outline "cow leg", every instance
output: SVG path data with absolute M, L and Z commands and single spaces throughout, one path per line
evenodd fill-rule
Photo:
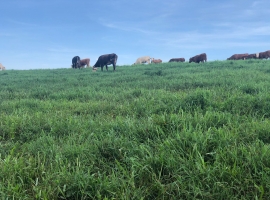
M 101 71 L 103 71 L 103 66 L 101 66 Z
M 106 64 L 106 69 L 108 72 L 108 66 Z
M 76 66 L 76 68 L 79 68 L 80 66 L 80 61 L 77 57 Z
M 115 71 L 116 66 L 117 65 L 113 64 L 113 70 Z

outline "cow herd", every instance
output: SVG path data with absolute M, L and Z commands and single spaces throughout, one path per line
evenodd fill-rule
M 108 72 L 108 65 L 113 65 L 113 69 L 115 72 L 118 56 L 114 53 L 110 54 L 107 54 L 99 56 L 98 60 L 96 62 L 93 66 L 92 69 L 96 71 L 97 67 L 101 67 L 102 72 L 105 65 Z M 78 69 L 86 67 L 84 66 L 90 67 L 90 59 L 88 58 L 84 59 L 80 59 L 80 57 L 78 56 L 76 56 L 72 58 L 72 64 L 71 66 L 73 69 L 80 68 Z M 140 64 L 149 63 L 147 64 L 153 63 L 155 64 L 162 63 L 162 60 L 160 59 L 151 58 L 150 56 L 142 56 L 144 57 L 139 57 L 133 65 Z M 207 56 L 205 53 L 201 53 L 203 54 L 200 54 L 190 58 L 189 61 L 190 62 L 195 62 L 197 63 L 202 62 L 206 62 L 207 60 Z M 168 61 L 170 62 L 185 62 L 185 58 L 173 58 Z
M 92 69 L 96 71 L 97 67 L 101 67 L 102 72 L 105 65 L 108 72 L 108 65 L 113 65 L 113 69 L 115 72 L 118 56 L 114 53 L 110 54 L 101 55 L 93 66 Z M 248 54 L 249 53 L 241 54 L 235 54 L 228 58 L 227 60 L 235 60 L 256 59 L 266 59 L 270 58 L 270 50 L 267 51 L 258 53 Z M 72 68 L 76 69 L 77 68 L 84 68 L 85 66 L 90 67 L 90 59 L 88 58 L 84 59 L 80 59 L 80 57 L 79 56 L 75 56 L 72 60 Z M 153 63 L 155 64 L 162 63 L 162 60 L 160 59 L 151 58 L 150 56 L 144 56 L 138 58 L 133 65 L 140 64 L 149 63 L 147 64 Z M 203 62 L 207 62 L 207 57 L 206 53 L 202 53 L 194 56 L 189 59 L 189 63 L 193 62 L 198 63 Z M 173 58 L 168 61 L 170 62 L 185 62 L 185 58 Z
M 103 71 L 103 67 L 106 66 L 106 70 L 108 71 L 108 65 L 113 65 L 113 67 L 114 71 L 116 67 L 116 64 L 118 57 L 116 54 L 112 53 L 113 54 L 109 54 L 101 55 L 98 59 L 95 64 L 92 68 L 94 69 L 92 70 L 96 70 L 97 67 L 101 67 L 102 72 Z M 90 59 L 88 58 L 84 59 L 80 59 L 80 57 L 78 56 L 76 56 L 72 58 L 72 68 L 74 69 L 79 68 L 84 68 L 85 66 L 90 67 Z
M 229 60 L 238 60 L 253 59 L 266 59 L 270 58 L 270 50 L 267 51 L 258 53 L 247 54 L 249 53 L 241 54 L 235 54 L 228 58 L 226 59 Z

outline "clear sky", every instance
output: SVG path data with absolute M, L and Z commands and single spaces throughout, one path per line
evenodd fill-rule
M 270 50 L 270 0 L 165 0 L 53 0 L 2 0 L 0 8 L 0 62 L 8 69 L 40 69 L 69 68 L 73 57 L 78 55 L 82 58 L 90 58 L 91 67 L 100 55 L 111 53 L 116 53 L 118 57 L 117 65 L 132 65 L 138 57 L 148 55 L 155 58 L 159 58 L 166 62 L 172 58 L 183 57 L 187 60 L 192 56 L 202 53 L 206 53 L 209 61 L 218 60 L 224 60 L 236 53 L 255 53 Z

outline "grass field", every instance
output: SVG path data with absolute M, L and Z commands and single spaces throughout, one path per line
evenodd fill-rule
M 270 60 L 246 60 L 244 61 L 216 61 L 205 63 L 169 63 L 132 66 L 117 66 L 115 73 L 110 66 L 108 73 L 89 69 L 76 70 L 72 69 L 37 70 L 18 71 L 14 70 L 0 71 L 0 199 L 127 199 L 263 199 L 270 199 Z

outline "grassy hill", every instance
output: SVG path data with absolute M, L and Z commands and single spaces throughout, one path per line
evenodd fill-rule
M 270 60 L 247 60 L 245 61 L 217 61 L 197 64 L 193 63 L 169 63 L 132 66 L 117 66 L 115 73 L 110 67 L 108 72 L 94 72 L 90 69 L 76 70 L 72 69 L 34 70 L 21 71 L 9 70 L 0 72 L 0 193 L 1 199 L 153 199 L 269 199 L 270 192 Z

